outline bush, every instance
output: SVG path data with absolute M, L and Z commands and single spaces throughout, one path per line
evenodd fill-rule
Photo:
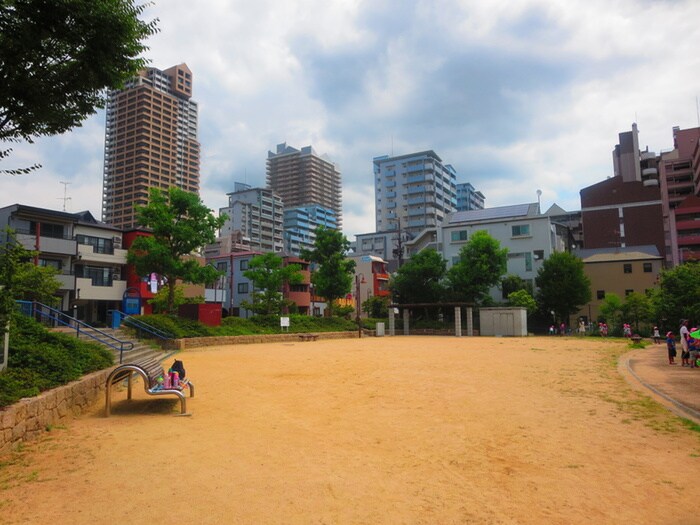
M 11 323 L 8 370 L 0 375 L 0 406 L 11 404 L 21 398 L 36 395 L 41 391 L 55 387 L 77 379 L 87 373 L 106 368 L 114 362 L 110 351 L 97 344 L 79 340 L 67 335 L 48 332 L 44 327 L 32 319 L 20 314 L 14 314 Z

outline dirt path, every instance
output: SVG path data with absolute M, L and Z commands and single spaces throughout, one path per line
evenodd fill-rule
M 337 524 L 355 523 L 428 524 L 627 524 L 631 523 L 700 524 L 696 493 L 700 484 L 700 435 L 631 387 L 617 374 L 614 358 L 623 347 L 612 342 L 553 338 L 504 339 L 486 338 L 398 337 L 226 347 L 181 355 L 198 393 L 187 405 L 193 417 L 169 417 L 179 409 L 173 400 L 147 398 L 141 391 L 133 403 L 122 402 L 125 393 L 118 393 L 113 418 L 102 418 L 102 407 L 7 458 L 0 470 L 0 522 L 42 524 L 146 523 Z

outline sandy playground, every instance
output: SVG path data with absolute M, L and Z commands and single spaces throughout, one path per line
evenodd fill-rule
M 112 418 L 103 418 L 103 406 L 0 460 L 0 523 L 63 524 L 113 523 L 278 524 L 700 524 L 700 435 L 623 380 L 614 364 L 625 345 L 608 341 L 568 338 L 486 338 L 396 337 L 218 347 L 180 355 L 196 387 L 196 397 L 187 401 L 192 417 L 179 417 L 175 398 L 149 398 L 139 389 L 133 402 L 125 401 L 125 392 L 117 392 Z M 664 353 L 664 347 L 651 347 L 644 351 Z

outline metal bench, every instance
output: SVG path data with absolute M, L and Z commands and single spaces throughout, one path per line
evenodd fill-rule
M 301 341 L 314 341 L 318 339 L 318 335 L 316 334 L 310 334 L 304 333 L 306 334 L 298 334 Z
M 120 365 L 113 370 L 107 378 L 106 387 L 106 399 L 105 412 L 107 417 L 110 417 L 111 405 L 112 386 L 116 383 L 127 379 L 127 399 L 132 399 L 132 376 L 136 374 L 142 377 L 145 391 L 148 395 L 156 396 L 171 395 L 177 396 L 180 400 L 181 410 L 181 415 L 186 415 L 186 397 L 182 390 L 187 388 L 190 392 L 190 397 L 194 397 L 195 392 L 193 383 L 187 378 L 181 381 L 178 387 L 165 388 L 158 382 L 158 378 L 163 377 L 165 373 L 162 364 L 158 361 L 153 360 L 137 364 L 132 363 Z

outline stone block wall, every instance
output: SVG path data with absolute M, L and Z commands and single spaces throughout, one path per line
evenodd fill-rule
M 38 438 L 48 427 L 64 423 L 88 410 L 99 400 L 104 398 L 105 386 L 107 377 L 113 368 L 103 370 L 87 375 L 78 380 L 42 393 L 37 397 L 23 399 L 13 405 L 0 409 L 0 454 L 7 453 L 19 442 L 28 441 Z
M 177 340 L 177 348 L 181 351 L 190 351 L 212 346 L 222 346 L 238 344 L 272 343 L 277 342 L 300 342 L 300 334 L 295 333 L 274 334 L 237 336 L 205 337 L 183 339 Z M 321 332 L 317 334 L 319 340 L 326 339 L 357 338 L 357 332 Z M 369 335 L 369 331 L 364 331 L 364 335 Z

